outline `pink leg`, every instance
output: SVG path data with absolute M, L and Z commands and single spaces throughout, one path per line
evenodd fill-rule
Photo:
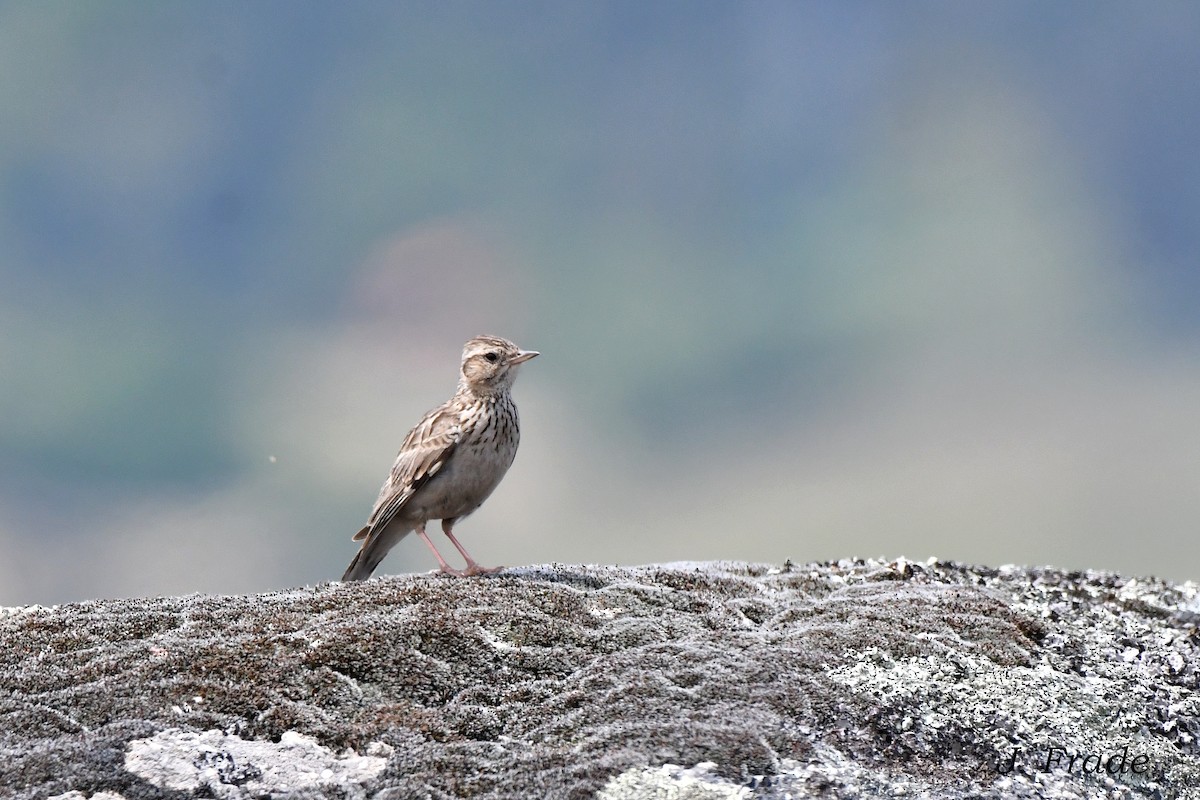
M 427 535 L 424 528 L 424 524 L 416 526 L 416 531 L 435 556 L 440 566 L 442 572 L 447 573 L 463 577 L 464 573 L 450 566 L 444 559 Z
M 467 562 L 467 569 L 462 574 L 469 576 L 494 573 L 500 571 L 504 567 L 497 567 L 489 568 L 480 566 L 457 540 L 452 531 L 452 527 L 455 521 L 454 519 L 442 520 L 442 530 Z

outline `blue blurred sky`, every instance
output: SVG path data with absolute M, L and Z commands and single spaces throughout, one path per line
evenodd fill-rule
M 474 333 L 498 333 L 544 353 L 517 383 L 526 439 L 505 485 L 459 532 L 484 563 L 636 562 L 728 558 L 773 561 L 882 555 L 1092 567 L 1194 580 L 1200 545 L 1200 272 L 1199 7 L 1188 3 L 580 2 L 350 2 L 0 4 L 0 604 L 160 593 L 254 591 L 337 578 L 407 427 L 453 390 L 460 344 Z M 398 546 L 383 571 L 426 570 L 432 561 L 416 539 Z

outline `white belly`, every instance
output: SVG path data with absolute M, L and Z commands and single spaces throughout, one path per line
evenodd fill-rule
M 518 444 L 515 435 L 507 444 L 498 442 L 494 439 L 471 444 L 459 444 L 448 463 L 413 496 L 406 509 L 405 517 L 422 520 L 460 518 L 472 513 L 486 500 L 499 484 L 514 460 Z

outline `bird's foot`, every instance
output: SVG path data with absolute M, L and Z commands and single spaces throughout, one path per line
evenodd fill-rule
M 484 567 L 472 561 L 465 570 L 461 574 L 468 576 L 474 576 L 494 574 L 504 569 L 504 566 L 490 567 Z
M 450 566 L 444 563 L 440 565 L 440 573 L 451 575 L 458 577 L 465 577 L 471 574 L 473 574 L 468 571 L 459 570 Z

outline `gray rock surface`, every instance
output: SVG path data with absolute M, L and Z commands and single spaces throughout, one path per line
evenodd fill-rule
M 900 560 L 776 566 L 716 563 L 624 568 L 557 566 L 513 569 L 479 580 L 416 575 L 250 596 L 186 596 L 0 610 L 0 796 L 15 798 L 103 798 L 548 798 L 1023 797 L 1200 798 L 1200 590 L 1196 585 L 1017 567 L 992 568 Z

